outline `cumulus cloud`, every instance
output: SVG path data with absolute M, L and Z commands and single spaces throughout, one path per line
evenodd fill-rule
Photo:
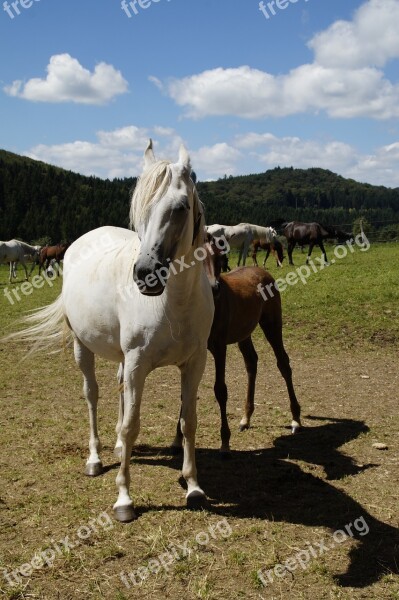
M 391 187 L 399 187 L 399 142 L 377 148 L 373 154 L 366 155 L 361 153 L 353 146 L 337 140 L 308 140 L 290 136 L 278 137 L 270 133 L 258 133 L 250 132 L 235 138 L 233 145 L 250 156 L 252 160 L 258 164 L 257 170 L 266 170 L 277 166 L 284 167 L 307 168 L 318 167 L 328 169 L 341 175 L 363 182 L 367 182 L 376 185 L 383 185 Z
M 245 118 L 256 119 L 268 117 L 282 117 L 300 113 L 324 111 L 330 116 L 343 118 L 366 117 L 383 119 L 399 117 L 399 85 L 388 80 L 381 68 L 389 60 L 399 58 L 399 37 L 396 30 L 399 19 L 399 0 L 368 0 L 355 13 L 352 21 L 338 21 L 326 30 L 315 35 L 308 45 L 314 52 L 314 62 L 300 66 L 285 74 L 275 75 L 245 65 L 234 68 L 217 68 L 180 79 L 173 79 L 167 83 L 167 93 L 180 106 L 185 107 L 187 116 L 193 118 L 216 115 L 232 115 Z
M 8 95 L 34 101 L 59 103 L 64 102 L 70 102 L 84 104 L 105 104 L 118 95 L 127 92 L 128 84 L 120 72 L 111 65 L 102 62 L 97 65 L 92 73 L 81 65 L 78 60 L 66 53 L 52 56 L 46 69 L 47 75 L 45 79 L 35 78 L 29 80 L 25 83 L 18 79 L 3 89 Z
M 87 175 L 95 175 L 106 178 L 136 176 L 142 172 L 143 154 L 150 137 L 160 135 L 159 129 L 163 134 L 162 143 L 155 139 L 156 154 L 162 157 L 176 158 L 181 139 L 172 128 L 141 128 L 131 125 L 111 131 L 97 131 L 97 142 L 78 140 L 68 143 L 49 145 L 40 144 L 32 148 L 24 154 L 30 157 L 39 160 Z
M 242 156 L 239 150 L 224 142 L 215 144 L 212 146 L 203 146 L 196 151 L 191 152 L 192 162 L 195 170 L 198 170 L 206 174 L 206 178 L 219 177 L 226 175 L 232 175 L 237 173 L 238 161 Z

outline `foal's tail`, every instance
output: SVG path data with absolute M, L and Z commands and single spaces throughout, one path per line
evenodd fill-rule
M 26 357 L 41 350 L 45 350 L 51 354 L 59 352 L 65 347 L 68 339 L 72 334 L 67 324 L 64 313 L 62 297 L 61 295 L 51 304 L 39 309 L 34 310 L 29 316 L 24 317 L 17 322 L 21 324 L 30 325 L 29 327 L 10 334 L 2 339 L 3 342 L 12 341 L 18 341 L 33 345 L 29 350 Z

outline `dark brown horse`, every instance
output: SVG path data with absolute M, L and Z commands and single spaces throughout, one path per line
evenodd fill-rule
M 289 264 L 293 266 L 292 254 L 296 244 L 302 245 L 309 245 L 309 249 L 306 264 L 307 264 L 310 258 L 313 249 L 315 245 L 319 246 L 323 254 L 325 262 L 328 263 L 326 252 L 324 247 L 323 240 L 336 237 L 336 230 L 332 227 L 327 227 L 315 222 L 310 223 L 294 222 L 290 222 L 285 225 L 283 229 L 283 234 L 286 238 L 288 243 L 288 248 Z
M 59 265 L 61 260 L 63 260 L 66 251 L 70 244 L 68 242 L 63 244 L 59 244 L 52 246 L 45 246 L 41 249 L 40 253 L 39 262 L 39 275 L 43 266 L 47 270 L 52 260 L 55 260 Z M 59 276 L 59 269 L 57 269 L 58 274 Z
M 247 395 L 243 417 L 240 423 L 240 431 L 249 428 L 251 415 L 254 411 L 254 396 L 258 357 L 251 338 L 252 333 L 259 324 L 276 357 L 279 370 L 286 382 L 293 420 L 291 426 L 294 434 L 300 427 L 300 406 L 295 395 L 289 358 L 284 347 L 282 335 L 282 315 L 280 294 L 274 286 L 274 279 L 268 272 L 258 267 L 239 267 L 226 274 L 220 274 L 220 258 L 212 247 L 212 253 L 205 262 L 208 278 L 214 290 L 215 312 L 214 319 L 207 347 L 214 357 L 216 373 L 214 392 L 220 408 L 221 418 L 221 452 L 229 453 L 230 430 L 227 419 L 226 408 L 228 395 L 225 380 L 226 357 L 227 345 L 237 343 L 243 356 L 248 377 Z M 180 448 L 182 440 L 179 420 L 175 439 L 172 445 L 174 449 Z
M 284 259 L 283 247 L 280 241 L 275 237 L 273 242 L 263 242 L 259 240 L 255 240 L 252 242 L 253 248 L 252 257 L 254 266 L 258 266 L 257 257 L 257 252 L 261 249 L 266 250 L 266 254 L 263 263 L 263 267 L 265 267 L 267 259 L 271 253 L 276 259 L 277 266 L 282 267 L 282 263 Z

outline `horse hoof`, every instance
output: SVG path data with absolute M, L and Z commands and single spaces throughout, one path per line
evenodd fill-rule
M 301 429 L 301 425 L 297 423 L 295 423 L 291 425 L 292 434 L 294 434 L 298 433 Z
M 101 462 L 97 462 L 99 463 L 87 463 L 85 467 L 85 475 L 92 477 L 100 476 L 103 472 L 103 466 Z
M 208 506 L 206 497 L 204 493 L 197 490 L 194 491 L 187 495 L 186 499 L 187 503 L 187 508 L 190 510 L 200 510 L 206 508 Z
M 249 429 L 249 424 L 240 424 L 239 427 L 239 431 L 242 432 Z
M 137 519 L 137 516 L 134 510 L 133 505 L 128 505 L 126 506 L 119 506 L 114 508 L 114 513 L 116 520 L 123 523 L 127 523 Z

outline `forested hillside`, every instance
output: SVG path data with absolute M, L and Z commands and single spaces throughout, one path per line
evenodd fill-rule
M 399 190 L 363 184 L 344 178 L 326 170 L 316 168 L 310 169 L 277 168 L 260 174 L 225 178 L 210 182 L 198 182 L 198 191 L 205 205 L 207 222 L 231 224 L 246 221 L 266 225 L 278 219 L 311 221 L 315 220 L 328 224 L 345 226 L 348 230 L 359 217 L 371 224 L 370 228 L 384 238 L 391 239 L 399 236 Z M 0 151 L 0 239 L 20 238 L 31 242 L 46 238 L 55 243 L 62 240 L 72 240 L 89 230 L 105 224 L 127 227 L 130 195 L 136 180 L 132 178 L 126 179 L 103 180 L 96 177 L 87 177 L 4 151 Z

